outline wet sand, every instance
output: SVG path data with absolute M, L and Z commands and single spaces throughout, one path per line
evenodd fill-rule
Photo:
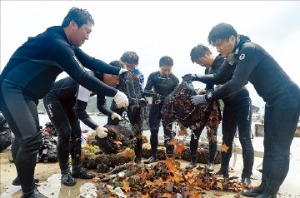
M 71 188 L 60 184 L 60 172 L 58 163 L 37 163 L 35 171 L 35 177 L 40 179 L 40 184 L 38 187 L 39 191 L 50 198 L 81 197 L 96 197 L 95 186 L 91 181 L 92 180 L 77 179 L 77 184 Z M 297 182 L 300 174 L 300 156 L 299 152 L 300 148 L 300 138 L 295 138 L 291 148 L 291 157 L 290 170 L 286 179 L 280 189 L 278 197 L 289 198 L 300 197 L 299 183 Z M 3 198 L 10 198 L 8 197 L 16 198 L 21 196 L 21 190 L 20 186 L 15 186 L 11 185 L 12 180 L 16 177 L 16 172 L 14 164 L 8 161 L 8 151 L 6 148 L 0 155 L 0 160 L 1 164 L 0 168 L 1 172 L 0 177 L 0 191 L 1 189 L 0 197 Z M 262 158 L 257 156 L 254 163 L 252 185 L 255 186 L 260 183 L 261 174 L 255 169 L 260 165 Z M 242 168 L 242 155 L 238 153 L 234 172 L 229 173 L 233 176 L 235 175 L 240 177 Z M 253 143 L 255 150 L 262 148 L 262 138 L 254 138 Z M 238 197 L 236 192 L 225 192 L 221 191 L 221 197 L 228 198 Z M 202 197 L 218 197 L 213 193 L 216 191 L 209 191 Z M 188 162 L 184 161 L 181 161 L 182 169 L 186 166 Z M 215 172 L 219 169 L 221 165 L 215 165 Z

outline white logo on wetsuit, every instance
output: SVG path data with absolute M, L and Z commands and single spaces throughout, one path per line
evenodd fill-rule
M 245 58 L 245 54 L 241 54 L 239 57 L 239 60 L 243 60 Z

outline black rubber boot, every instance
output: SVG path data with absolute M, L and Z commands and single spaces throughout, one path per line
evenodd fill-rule
M 18 176 L 12 181 L 12 185 L 16 186 L 20 186 L 21 184 Z M 35 184 L 39 183 L 39 179 L 35 178 L 34 177 L 34 182 Z
M 39 192 L 37 188 L 33 188 L 35 189 L 31 192 L 27 193 L 23 193 L 21 197 L 22 198 L 49 198 Z
M 256 197 L 264 193 L 265 189 L 265 184 L 261 183 L 263 184 L 258 185 L 260 186 L 255 187 L 250 190 L 243 190 L 241 193 L 242 195 L 250 197 Z
M 157 155 L 158 139 L 158 130 L 151 130 L 150 142 L 151 146 L 151 151 L 152 155 L 148 159 L 144 161 L 144 164 L 149 164 L 157 161 Z
M 273 193 L 266 188 L 264 192 L 261 194 L 255 197 L 258 198 L 277 198 L 277 192 L 275 193 Z
M 77 139 L 71 141 L 71 148 L 72 166 L 72 174 L 71 174 L 73 178 L 91 179 L 95 177 L 95 174 L 87 172 L 83 167 L 82 169 L 81 162 L 81 138 L 77 138 Z
M 214 164 L 212 163 L 208 163 L 207 170 L 209 172 L 213 172 L 214 170 Z
M 191 154 L 191 160 L 189 164 L 184 168 L 188 169 L 192 169 L 196 167 L 197 165 L 197 154 L 195 153 L 193 154 Z
M 250 177 L 244 176 L 246 177 L 242 177 L 241 184 L 246 186 L 250 186 L 251 185 L 251 181 Z
M 221 169 L 214 174 L 219 175 L 223 175 L 224 178 L 228 178 L 229 177 L 228 168 L 228 167 L 225 168 L 221 167 Z
M 72 167 L 79 167 L 81 164 L 81 138 L 75 138 L 77 139 L 72 139 L 70 142 L 70 152 L 72 160 Z
M 151 157 L 144 161 L 144 164 L 149 164 L 157 161 L 156 157 L 155 157 L 152 155 Z
M 64 171 L 60 174 L 62 174 L 61 177 L 61 183 L 62 183 L 67 186 L 74 186 L 76 183 L 75 179 L 71 176 L 71 172 L 68 170 Z
M 72 177 L 77 178 L 87 179 L 91 179 L 95 177 L 95 174 L 87 172 L 86 169 L 85 169 L 80 166 L 73 166 L 72 169 Z

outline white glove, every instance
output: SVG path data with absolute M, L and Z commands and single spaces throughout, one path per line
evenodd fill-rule
M 128 72 L 128 70 L 124 68 L 121 68 L 119 72 L 119 76 L 120 75 L 123 73 Z
M 129 103 L 129 101 L 127 97 L 123 92 L 119 91 L 118 91 L 116 95 L 113 98 L 116 103 L 117 108 L 128 107 Z
M 104 138 L 107 137 L 108 133 L 107 135 L 108 129 L 102 126 L 98 126 L 95 131 L 96 131 L 96 135 L 100 138 Z
M 112 112 L 111 117 L 112 120 L 117 119 L 121 121 L 122 119 L 122 117 L 118 114 L 114 112 Z

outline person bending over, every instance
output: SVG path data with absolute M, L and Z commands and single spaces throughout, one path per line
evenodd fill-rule
M 222 99 L 224 104 L 222 122 L 223 144 L 229 149 L 221 151 L 221 167 L 217 174 L 221 174 L 225 177 L 228 177 L 229 162 L 232 155 L 232 146 L 235 134 L 238 128 L 239 134 L 239 138 L 242 148 L 243 163 L 244 167 L 241 175 L 242 183 L 248 186 L 251 184 L 250 176 L 251 178 L 254 159 L 254 151 L 251 139 L 251 131 L 252 111 L 251 100 L 247 88 L 244 86 L 241 90 L 236 93 Z M 228 71 L 222 73 L 222 75 L 216 75 L 225 59 L 221 55 L 215 56 L 213 55 L 208 47 L 202 44 L 199 44 L 193 48 L 190 55 L 191 55 L 192 62 L 196 62 L 200 66 L 206 67 L 205 71 L 205 75 L 195 74 L 188 74 L 183 77 L 185 80 L 199 81 L 207 84 L 207 86 L 215 84 L 216 85 L 224 84 L 226 81 L 230 80 L 236 65 L 232 65 Z
M 64 185 L 71 186 L 76 184 L 75 178 L 92 179 L 95 175 L 87 172 L 81 167 L 81 136 L 82 134 L 79 120 L 96 132 L 99 138 L 107 137 L 106 128 L 94 122 L 85 110 L 86 109 L 89 98 L 95 94 L 77 83 L 72 77 L 67 77 L 56 82 L 55 83 L 51 91 L 45 96 L 43 100 L 45 108 L 50 119 L 58 133 L 58 139 L 57 150 L 58 160 L 61 171 L 61 181 Z M 119 82 L 118 75 L 106 74 L 90 71 L 88 72 L 90 75 L 95 77 L 107 85 L 108 90 L 110 86 L 116 86 Z M 112 117 L 113 118 L 121 119 L 121 116 L 107 108 L 105 104 L 105 91 L 97 94 L 97 104 L 98 110 L 104 114 Z M 116 62 L 111 62 L 110 64 L 121 69 L 122 63 L 118 61 Z M 72 159 L 72 171 L 70 170 L 69 163 L 69 158 L 70 154 Z
M 250 190 L 241 191 L 243 195 L 261 198 L 277 197 L 277 194 L 288 172 L 289 166 L 289 162 L 290 148 L 296 129 L 300 111 L 300 91 L 298 86 L 287 74 L 268 52 L 267 52 L 259 45 L 245 38 L 245 36 L 238 34 L 232 25 L 225 23 L 219 23 L 211 29 L 208 38 L 209 43 L 216 47 L 217 51 L 226 59 L 227 64 L 223 64 L 219 72 L 229 67 L 228 65 L 236 65 L 231 79 L 218 89 L 206 95 L 193 96 L 192 100 L 195 105 L 226 97 L 238 92 L 248 83 L 248 81 L 252 83 L 259 96 L 261 96 L 266 103 L 265 107 L 264 128 L 264 152 L 262 177 L 260 185 Z
M 128 99 L 125 94 L 106 86 L 99 80 L 87 73 L 84 67 L 97 72 L 104 72 L 118 75 L 128 70 L 114 67 L 100 60 L 90 56 L 79 48 L 89 37 L 94 25 L 94 21 L 90 13 L 84 9 L 74 7 L 69 10 L 63 21 L 62 25 L 50 27 L 36 36 L 31 37 L 15 51 L 2 71 L 0 79 L 0 108 L 9 125 L 14 133 L 16 139 L 12 146 L 12 153 L 18 176 L 20 180 L 23 194 L 22 197 L 46 197 L 39 192 L 35 185 L 33 176 L 36 164 L 37 153 L 42 141 L 37 108 L 38 100 L 43 98 L 52 88 L 57 76 L 64 71 L 77 82 L 95 93 L 102 93 L 115 98 L 120 106 L 128 106 Z

